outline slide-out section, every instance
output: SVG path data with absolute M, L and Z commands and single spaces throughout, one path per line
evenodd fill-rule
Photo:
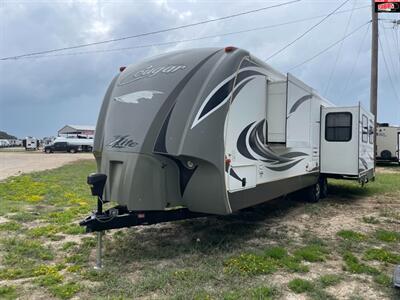
M 321 107 L 321 173 L 325 174 L 332 177 L 344 177 L 358 179 L 371 179 L 374 175 L 374 161 L 373 156 L 374 150 L 373 137 L 374 119 L 372 114 L 359 106 L 353 107 Z

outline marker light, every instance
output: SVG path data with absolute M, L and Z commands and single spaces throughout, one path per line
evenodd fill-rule
M 238 48 L 232 46 L 228 46 L 224 48 L 224 51 L 227 53 L 232 52 Z

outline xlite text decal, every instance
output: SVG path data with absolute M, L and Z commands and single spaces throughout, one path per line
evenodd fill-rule
M 123 135 L 125 136 L 116 135 L 118 136 L 114 136 L 114 138 L 111 142 L 107 144 L 108 147 L 121 149 L 122 148 L 132 148 L 138 145 L 138 143 L 129 138 L 129 135 Z

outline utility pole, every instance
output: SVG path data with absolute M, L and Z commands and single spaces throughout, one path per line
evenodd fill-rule
M 376 143 L 377 127 L 377 103 L 378 81 L 378 15 L 375 11 L 375 2 L 376 1 L 372 0 L 372 33 L 371 56 L 371 66 L 370 99 L 370 111 L 374 114 L 375 118 L 374 139 L 374 168 L 376 165 L 376 157 L 377 147 Z

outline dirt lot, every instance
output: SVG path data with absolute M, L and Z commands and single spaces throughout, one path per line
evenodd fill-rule
M 30 152 L 26 151 L 0 151 L 0 181 L 10 176 L 13 176 L 31 172 L 57 168 L 67 163 L 73 162 L 82 159 L 93 159 L 93 155 L 90 153 L 77 153 L 73 154 L 67 153 L 60 153 L 46 154 L 40 151 L 34 151 Z
M 91 196 L 85 178 L 95 167 L 94 161 L 87 161 L 69 164 L 57 169 L 13 177 L 0 183 L 0 277 L 0 299 L 196 299 L 200 300 L 221 299 L 227 300 L 256 299 L 304 299 L 323 300 L 400 299 L 400 291 L 393 288 L 391 282 L 394 265 L 400 264 L 400 167 L 392 165 L 380 169 L 376 180 L 363 187 L 353 181 L 329 180 L 330 196 L 317 203 L 308 203 L 301 197 L 290 197 L 273 200 L 265 204 L 224 217 L 211 217 L 108 231 L 104 239 L 104 270 L 94 272 L 96 239 L 94 234 L 85 234 L 78 224 L 96 205 L 95 199 Z

